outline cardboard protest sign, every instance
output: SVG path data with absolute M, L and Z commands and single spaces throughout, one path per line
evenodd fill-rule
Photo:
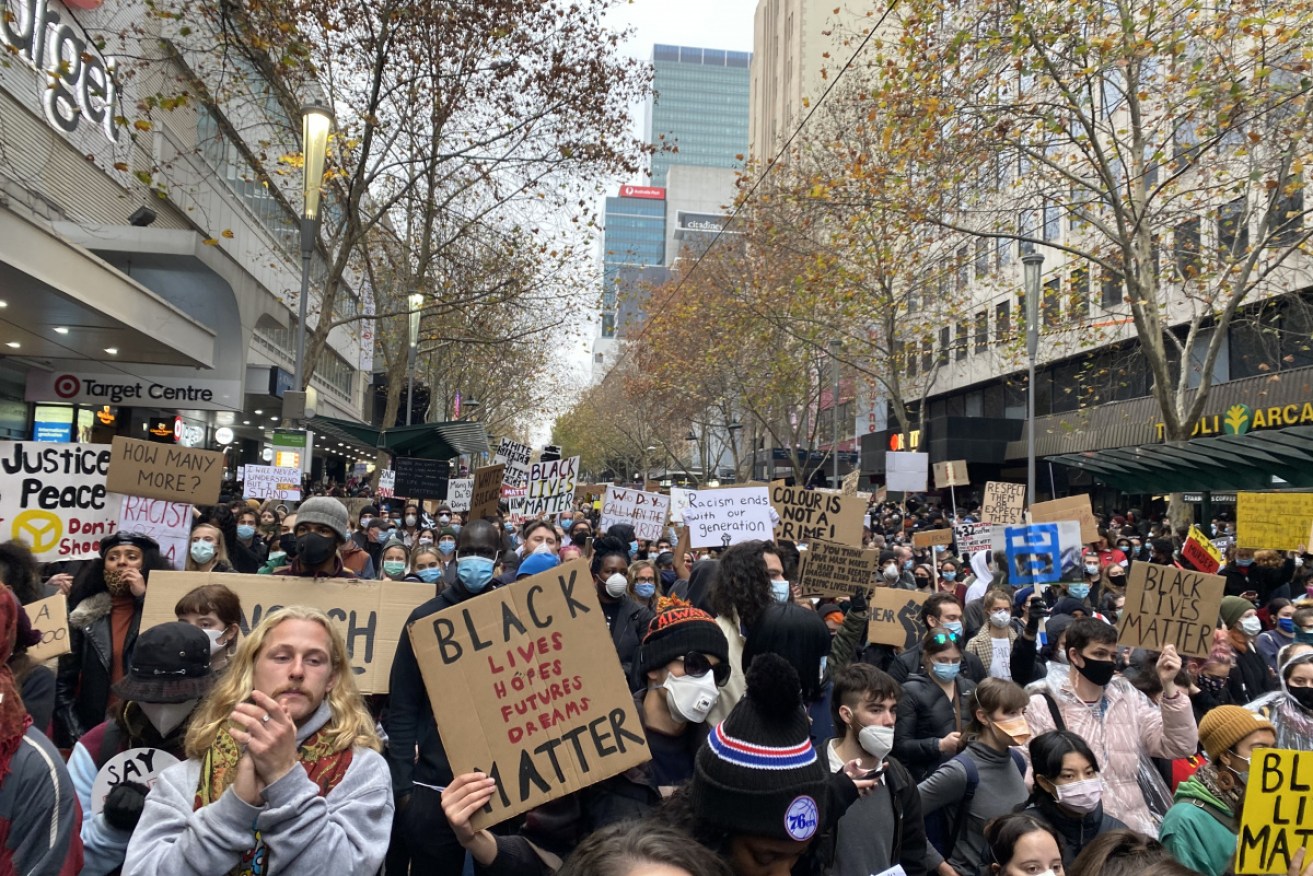
M 193 517 L 191 504 L 131 496 L 122 496 L 118 522 L 119 530 L 144 534 L 154 539 L 160 546 L 161 555 L 168 560 L 172 569 L 179 570 L 185 567 L 189 546 Z
M 1292 859 L 1301 848 L 1305 849 L 1305 865 L 1313 858 L 1313 832 L 1308 828 L 1313 819 L 1313 752 L 1266 748 L 1253 751 L 1248 783 L 1245 790 L 1233 871 L 1238 874 L 1284 874 L 1290 871 Z
M 1212 638 L 1217 625 L 1225 584 L 1224 577 L 1143 562 L 1133 563 L 1127 578 L 1125 606 L 1118 621 L 1118 643 L 1160 652 L 1168 644 L 1173 644 L 1182 655 L 1208 657 Z
M 531 467 L 527 493 L 522 512 L 526 517 L 535 517 L 541 514 L 558 514 L 572 507 L 579 468 L 579 456 L 564 459 L 534 463 Z
M 957 524 L 954 528 L 957 550 L 960 555 L 968 557 L 981 550 L 991 550 L 994 526 L 986 523 Z
M 1042 523 L 1072 520 L 1080 524 L 1081 533 L 1080 537 L 1082 544 L 1089 544 L 1099 539 L 1098 524 L 1091 507 L 1088 495 L 1083 494 L 1049 501 L 1031 504 L 1031 523 Z
M 394 652 L 410 612 L 433 597 L 433 585 L 368 579 L 290 577 L 249 574 L 156 571 L 152 573 L 142 612 L 141 630 L 176 620 L 173 610 L 179 599 L 199 585 L 222 584 L 238 595 L 242 609 L 241 627 L 244 635 L 276 608 L 292 605 L 307 605 L 323 610 L 343 635 L 359 688 L 365 693 L 387 693 Z
M 844 495 L 854 496 L 858 494 L 861 483 L 861 472 L 859 468 L 855 468 L 842 478 L 841 485 L 841 493 Z
M 775 538 L 806 545 L 816 540 L 861 547 L 866 508 L 866 503 L 858 497 L 785 486 L 781 481 L 770 486 L 771 505 L 780 519 L 775 529 Z
M 669 514 L 670 498 L 661 494 L 612 486 L 605 491 L 600 527 L 605 530 L 616 524 L 628 524 L 633 526 L 638 540 L 657 541 L 665 536 L 665 526 Z
M 611 484 L 584 484 L 576 486 L 575 493 L 576 500 L 590 500 L 604 496 L 607 487 Z
M 0 444 L 0 540 L 15 539 L 29 544 L 38 562 L 97 558 L 101 538 L 116 531 L 121 496 L 108 494 L 105 479 L 113 451 L 109 445 L 15 441 L 7 441 Z
M 505 465 L 494 465 L 477 469 L 475 473 L 469 511 L 467 516 L 470 521 L 496 516 L 499 507 L 501 488 L 504 477 Z
M 125 782 L 134 782 L 152 788 L 158 776 L 163 770 L 180 762 L 177 758 L 162 749 L 142 747 L 125 750 L 110 758 L 96 774 L 91 791 L 91 810 L 93 815 L 100 814 L 104 811 L 106 799 L 113 788 Z
M 396 482 L 396 472 L 391 469 L 381 471 L 376 492 L 376 497 L 381 498 L 393 498 L 396 494 L 395 486 Z
M 886 451 L 886 484 L 888 490 L 908 492 L 924 492 L 927 488 L 929 457 L 926 453 L 902 451 Z
M 450 463 L 446 461 L 416 457 L 398 457 L 394 460 L 395 478 L 395 492 L 404 497 L 413 499 L 421 497 L 447 499 L 447 483 L 450 473 Z
M 448 481 L 448 506 L 452 512 L 464 512 L 469 510 L 473 492 L 474 478 L 459 478 Z
M 31 621 L 32 629 L 41 633 L 41 640 L 38 644 L 27 649 L 27 655 L 33 663 L 41 663 L 53 658 L 70 653 L 71 649 L 69 638 L 66 599 L 62 593 L 29 604 L 24 607 Z
M 677 487 L 671 487 L 670 491 L 671 507 L 670 516 L 673 523 L 683 523 L 683 513 L 688 504 L 688 498 L 695 491 Z
M 273 499 L 285 501 L 301 501 L 302 471 L 296 467 L 265 466 L 249 464 L 245 466 L 244 498 Z
M 931 547 L 939 545 L 951 545 L 954 537 L 954 530 L 949 528 L 930 530 L 922 530 L 913 532 L 913 546 L 918 548 L 923 547 Z
M 769 487 L 737 487 L 688 491 L 683 517 L 685 524 L 690 528 L 691 548 L 724 547 L 750 540 L 770 540 L 773 536 Z
M 1206 574 L 1216 574 L 1220 569 L 1223 557 L 1221 552 L 1206 537 L 1196 526 L 1192 525 L 1181 549 L 1181 557 L 1195 569 Z
M 1025 485 L 1006 482 L 988 481 L 986 485 L 980 512 L 981 521 L 988 524 L 1003 525 L 1015 525 L 1024 523 L 1024 513 Z
M 867 592 L 875 586 L 874 576 L 879 564 L 879 552 L 821 541 L 812 541 L 803 556 L 802 569 L 799 584 L 804 593 L 850 597 L 858 593 Z
M 868 625 L 868 641 L 906 649 L 915 645 L 925 632 L 920 620 L 921 607 L 930 594 L 880 586 L 873 590 L 870 599 L 870 621 Z
M 224 453 L 146 441 L 115 435 L 111 447 L 111 459 L 106 475 L 106 489 L 111 492 L 205 505 L 217 502 L 223 485 Z
M 1313 493 L 1273 493 L 1237 492 L 1236 497 L 1236 510 L 1237 546 L 1243 548 L 1283 550 L 1298 550 L 1307 548 L 1313 516 Z
M 501 438 L 493 463 L 504 465 L 503 484 L 510 486 L 522 487 L 527 485 L 530 474 L 530 465 L 531 449 L 529 445 L 519 443 L 507 438 Z
M 967 469 L 967 464 L 965 460 L 955 460 L 957 461 L 938 462 L 933 464 L 934 477 L 936 489 L 946 489 L 952 487 L 965 486 L 969 485 Z
M 612 641 L 586 561 L 578 560 L 489 592 L 413 623 L 409 631 L 445 750 L 456 775 L 478 770 L 497 780 L 497 789 L 488 806 L 471 817 L 474 829 L 484 829 L 534 807 L 596 783 L 651 759 L 640 720 Z

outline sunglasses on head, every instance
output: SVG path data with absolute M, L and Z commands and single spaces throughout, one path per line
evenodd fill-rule
M 957 633 L 949 631 L 936 633 L 931 637 L 931 641 L 936 644 L 957 643 L 961 639 Z
M 722 687 L 728 682 L 730 675 L 730 665 L 723 662 L 713 666 L 706 655 L 700 652 L 692 651 L 684 656 L 683 660 L 685 674 L 689 676 L 698 677 L 704 676 L 709 671 L 713 673 L 713 677 L 717 687 Z

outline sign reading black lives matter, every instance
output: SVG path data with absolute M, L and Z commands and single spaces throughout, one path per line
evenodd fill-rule
M 1226 581 L 1224 577 L 1142 562 L 1133 564 L 1127 578 L 1125 606 L 1118 623 L 1118 643 L 1160 652 L 1168 644 L 1175 645 L 1179 654 L 1200 657 L 1208 657 L 1217 623 Z
M 410 634 L 445 750 L 456 775 L 479 770 L 497 781 L 489 807 L 472 815 L 471 824 L 476 831 L 625 771 L 651 759 L 641 723 L 610 635 L 586 560 L 577 560 L 462 602 L 410 625 Z

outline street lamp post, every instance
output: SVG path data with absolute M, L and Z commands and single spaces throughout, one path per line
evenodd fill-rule
M 841 349 L 841 343 L 837 338 L 829 343 L 833 366 L 833 386 L 832 407 L 833 429 L 832 452 L 833 460 L 833 479 L 832 488 L 839 489 L 840 485 L 839 474 L 839 406 L 840 384 L 840 372 L 839 353 Z
M 303 107 L 303 178 L 304 210 L 301 225 L 301 241 L 302 271 L 294 368 L 295 388 L 299 392 L 304 390 L 304 365 L 310 269 L 320 218 L 320 206 L 328 137 L 333 123 L 331 110 L 324 105 L 312 103 Z
M 1040 289 L 1040 281 L 1044 255 L 1032 250 L 1022 256 L 1024 268 L 1025 308 L 1028 379 L 1027 390 L 1027 491 L 1026 498 L 1028 506 L 1035 503 L 1036 478 L 1035 429 L 1035 376 L 1038 341 L 1038 320 Z
M 408 375 L 407 396 L 406 425 L 412 426 L 415 359 L 420 325 L 420 309 L 423 303 L 423 296 L 418 293 L 411 293 L 408 297 L 409 313 L 409 341 L 407 361 L 407 371 Z

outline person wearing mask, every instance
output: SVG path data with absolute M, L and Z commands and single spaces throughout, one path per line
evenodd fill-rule
M 258 534 L 259 516 L 253 508 L 243 507 L 230 514 L 222 513 L 216 514 L 215 521 L 219 529 L 223 531 L 231 565 L 236 572 L 247 574 L 257 573 L 268 557 L 269 546 Z
M 83 812 L 82 837 L 85 859 L 83 876 L 105 876 L 122 866 L 128 843 L 139 821 L 149 787 L 128 779 L 112 787 L 100 813 L 92 815 L 92 791 L 98 772 L 116 755 L 134 748 L 156 749 L 183 760 L 188 720 L 203 697 L 209 692 L 215 678 L 210 661 L 210 640 L 201 629 L 183 621 L 158 625 L 141 633 L 130 671 L 114 688 L 119 700 L 106 721 L 88 731 L 74 746 L 69 761 L 69 772 Z
M 1225 555 L 1226 563 L 1221 573 L 1226 580 L 1224 591 L 1225 595 L 1241 597 L 1251 602 L 1258 598 L 1258 594 L 1250 580 L 1250 570 L 1254 563 L 1255 551 L 1247 548 L 1240 548 L 1232 545 Z
M 347 525 L 348 517 L 345 506 L 337 499 L 329 497 L 314 497 L 301 504 L 295 516 L 294 535 L 296 549 L 289 565 L 274 570 L 273 574 L 303 577 L 322 577 L 355 578 L 354 573 L 345 567 L 338 552 L 348 539 Z
M 381 580 L 401 581 L 405 579 L 409 570 L 409 551 L 401 539 L 395 538 L 384 546 L 382 557 Z
M 1098 761 L 1085 740 L 1070 731 L 1056 730 L 1036 737 L 1028 744 L 1034 780 L 1028 807 L 1023 811 L 1051 827 L 1061 838 L 1062 867 L 1070 868 L 1074 860 L 1093 838 L 1107 831 L 1126 828 L 1124 824 L 1105 813 L 1102 805 L 1103 783 L 1099 775 Z
M 1168 790 L 1149 758 L 1176 759 L 1196 754 L 1198 734 L 1189 697 L 1175 685 L 1182 663 L 1173 645 L 1167 646 L 1154 664 L 1163 692 L 1157 706 L 1122 677 L 1116 677 L 1117 629 L 1098 619 L 1084 618 L 1073 621 L 1067 628 L 1062 643 L 1067 663 L 1050 662 L 1048 677 L 1035 685 L 1025 714 L 1035 736 L 1057 729 L 1069 730 L 1084 738 L 1093 750 L 1102 753 L 1102 775 L 1105 785 L 1103 801 L 1107 812 L 1133 829 L 1157 836 L 1157 817 L 1145 797 L 1152 790 L 1154 800 L 1165 805 L 1169 798 Z
M 1248 708 L 1263 717 L 1273 725 L 1277 735 L 1276 747 L 1290 750 L 1313 751 L 1313 645 L 1291 644 L 1282 649 L 1278 657 L 1280 689 L 1249 704 Z
M 83 568 L 73 586 L 68 602 L 70 652 L 60 657 L 56 686 L 56 730 L 70 747 L 87 730 L 102 722 L 112 702 L 111 686 L 125 677 L 136 644 L 148 579 L 151 571 L 169 568 L 156 542 L 146 535 L 119 531 L 100 540 L 99 559 Z
M 404 580 L 411 583 L 421 583 L 433 585 L 437 588 L 435 592 L 439 592 L 450 583 L 445 580 L 440 553 L 433 546 L 422 546 L 412 551 L 410 572 Z
M 396 803 L 396 815 L 386 871 L 405 873 L 407 865 L 416 873 L 459 874 L 465 862 L 465 851 L 442 811 L 441 790 L 455 778 L 435 723 L 430 700 L 408 635 L 399 638 L 390 674 L 390 704 L 382 724 L 388 740 L 387 755 Z M 487 520 L 475 520 L 463 528 L 458 538 L 456 554 L 457 580 L 410 613 L 406 625 L 477 597 L 495 586 L 494 573 L 503 543 L 501 531 Z
M 80 834 L 82 817 L 69 775 L 59 751 L 39 729 L 34 726 L 8 666 L 12 648 L 18 634 L 20 604 L 5 588 L 0 603 L 0 824 L 4 824 L 4 842 L 0 844 L 0 872 L 40 876 L 60 876 L 81 872 L 84 862 Z
M 713 724 L 725 719 L 743 694 L 746 684 L 743 656 L 745 642 L 770 604 L 788 599 L 791 591 L 783 572 L 783 564 L 774 544 L 754 540 L 731 546 L 718 561 L 700 561 L 695 564 L 689 579 L 688 600 L 697 607 L 702 607 L 701 593 L 705 592 L 707 606 L 727 639 L 731 676 L 709 718 Z
M 323 612 L 300 605 L 273 610 L 241 643 L 232 666 L 191 718 L 184 747 L 189 759 L 167 768 L 157 777 L 127 849 L 123 876 L 155 876 L 159 874 L 220 874 L 251 867 L 286 874 L 377 873 L 383 861 L 394 810 L 388 772 L 374 722 L 357 687 L 342 635 Z M 341 521 L 345 540 L 346 514 Z
M 902 694 L 900 686 L 889 675 L 870 665 L 859 663 L 845 667 L 834 674 L 830 705 L 836 736 L 823 746 L 831 773 L 848 771 L 874 779 L 875 785 L 855 802 L 838 821 L 835 836 L 835 861 L 830 872 L 836 876 L 867 876 L 900 865 L 908 876 L 922 876 L 926 871 L 925 857 L 926 845 L 924 822 L 916 783 L 903 765 L 892 755 L 897 706 Z
M 983 601 L 987 621 L 986 625 L 967 645 L 965 651 L 976 656 L 989 676 L 1011 680 L 1011 653 L 1020 633 L 1013 621 L 1011 612 L 1012 595 L 1005 590 L 995 589 L 987 592 Z
M 657 589 L 657 570 L 655 564 L 648 560 L 639 560 L 631 564 L 628 571 L 629 584 L 628 595 L 635 602 L 650 612 L 655 613 L 656 609 Z
M 667 549 L 657 555 L 655 563 L 658 574 L 658 594 L 664 596 L 671 595 L 679 579 L 678 574 L 674 567 L 675 555 L 671 550 Z
M 952 593 L 933 594 L 922 605 L 919 619 L 928 632 L 946 631 L 956 634 L 964 641 L 963 630 L 963 608 L 961 603 Z M 888 673 L 901 684 L 913 673 L 919 671 L 921 664 L 921 640 L 905 650 L 889 663 Z M 983 663 L 974 653 L 966 652 L 963 656 L 962 675 L 974 682 L 982 681 L 987 675 Z
M 580 517 L 574 521 L 568 532 L 570 544 L 579 547 L 582 551 L 588 539 L 592 537 L 592 530 L 591 526 L 586 519 Z
M 993 583 L 994 575 L 992 568 L 992 552 L 988 550 L 981 550 L 972 554 L 970 558 L 971 575 L 964 583 L 966 587 L 965 595 L 962 597 L 964 605 L 972 602 L 981 599 Z
M 1235 662 L 1230 674 L 1229 689 L 1229 700 L 1236 705 L 1244 705 L 1276 689 L 1275 676 L 1269 674 L 1266 663 L 1255 647 L 1255 643 L 1262 630 L 1262 623 L 1252 602 L 1242 597 L 1234 596 L 1224 596 L 1221 602 L 1220 617 L 1228 633 L 1235 656 Z
M 1206 714 L 1199 727 L 1199 736 L 1209 761 L 1177 787 L 1174 804 L 1163 819 L 1159 839 L 1178 861 L 1205 876 L 1220 876 L 1229 872 L 1235 858 L 1239 819 L 1256 749 L 1273 747 L 1276 743 L 1276 731 L 1268 721 L 1239 706 L 1223 705 Z
M 408 502 L 404 507 L 400 528 L 394 537 L 400 539 L 407 549 L 417 546 L 422 524 L 419 506 L 413 502 Z
M 177 620 L 197 627 L 207 636 L 210 652 L 210 666 L 216 676 L 225 670 L 236 650 L 241 631 L 242 611 L 239 597 L 225 585 L 209 584 L 195 588 L 184 595 L 175 606 L 175 616 Z
M 448 525 L 437 532 L 434 546 L 442 573 L 441 577 L 445 585 L 451 585 L 456 579 L 456 571 L 455 554 L 458 532 Z
M 931 593 L 934 587 L 934 575 L 930 564 L 926 563 L 914 565 L 913 570 L 914 586 L 917 591 L 924 593 Z
M 281 533 L 281 520 L 282 514 L 272 500 L 267 502 L 259 509 L 259 518 L 258 533 L 267 546 L 271 546 L 276 543 Z
M 961 676 L 962 656 L 962 641 L 954 632 L 938 631 L 927 634 L 921 644 L 922 665 L 919 672 L 909 676 L 903 686 L 903 696 L 898 705 L 893 753 L 919 782 L 962 750 L 964 731 L 971 718 L 971 700 L 976 683 Z
M 763 612 L 756 626 L 745 642 L 742 656 L 743 666 L 750 666 L 760 654 L 773 653 L 782 657 L 792 665 L 802 681 L 802 697 L 812 719 L 812 737 L 818 741 L 829 737 L 833 732 L 825 703 L 830 654 L 836 649 L 838 636 L 832 638 L 823 619 L 810 605 L 803 607 L 788 597 L 782 602 L 774 595 L 775 602 Z M 846 655 L 842 662 L 846 664 L 850 659 L 855 640 L 868 625 L 867 621 L 854 622 L 858 629 L 849 637 L 847 648 L 838 648 Z
M 608 535 L 594 542 L 594 552 L 590 566 L 603 614 L 626 677 L 632 679 L 641 639 L 652 616 L 652 612 L 628 597 L 629 581 L 628 574 L 630 551 L 628 544 Z
M 956 594 L 959 586 L 959 565 L 952 557 L 944 556 L 938 560 L 939 571 L 937 588 L 940 592 Z
M 382 554 L 383 548 L 392 537 L 393 529 L 392 522 L 387 518 L 380 515 L 370 519 L 365 526 L 364 532 L 365 538 L 360 546 L 366 553 L 376 571 L 381 570 Z M 304 509 L 298 509 L 299 513 Z
M 234 572 L 233 567 L 229 561 L 223 533 L 218 527 L 208 523 L 200 523 L 191 530 L 189 549 L 183 571 L 196 572 Z
M 1267 606 L 1267 613 L 1273 624 L 1273 628 L 1260 633 L 1254 643 L 1255 649 L 1264 661 L 1272 677 L 1277 676 L 1277 654 L 1281 648 L 1295 642 L 1295 630 L 1294 617 L 1296 606 L 1288 599 L 1278 597 L 1270 601 Z
M 993 819 L 985 826 L 983 836 L 992 863 L 987 870 L 981 871 L 991 876 L 1034 876 L 1038 874 L 1062 874 L 1066 866 L 1060 848 L 1060 839 L 1052 827 L 1029 812 L 1008 814 Z
M 1024 760 L 1010 749 L 1027 744 L 1032 734 L 1023 714 L 1028 701 L 1025 691 L 1013 682 L 990 677 L 975 688 L 971 697 L 971 721 L 965 732 L 966 746 L 962 753 L 946 761 L 918 786 L 925 817 L 948 807 L 957 810 L 945 819 L 947 834 L 940 839 L 941 848 L 927 846 L 927 866 L 943 876 L 978 873 L 989 863 L 989 849 L 984 837 L 984 826 L 990 819 L 1011 813 L 1022 805 L 1028 796 L 1024 780 Z

